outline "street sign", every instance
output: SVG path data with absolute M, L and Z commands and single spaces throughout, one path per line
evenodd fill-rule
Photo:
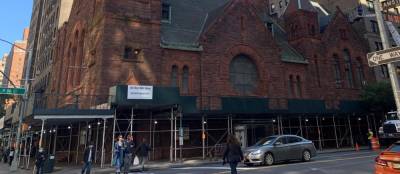
M 400 6 L 400 0 L 385 0 L 387 1 L 383 1 L 382 4 L 382 10 L 385 11 L 389 9 L 394 8 L 398 6 Z
M 24 95 L 25 91 L 25 89 L 23 88 L 0 88 L 0 94 L 4 94 L 17 95 Z
M 367 56 L 368 60 L 368 63 L 370 67 L 378 66 L 383 64 L 387 64 L 393 62 L 399 61 L 400 59 L 400 47 L 396 47 L 392 48 L 380 51 L 370 53 L 369 52 Z

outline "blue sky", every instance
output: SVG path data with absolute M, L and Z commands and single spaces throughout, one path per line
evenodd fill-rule
M 16 40 L 21 40 L 24 27 L 25 28 L 29 28 L 29 26 L 31 15 L 33 0 L 0 0 L 0 38 L 13 42 Z M 0 59 L 4 53 L 9 53 L 11 46 L 5 43 L 0 42 Z

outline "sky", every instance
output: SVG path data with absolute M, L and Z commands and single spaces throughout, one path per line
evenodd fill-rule
M 25 28 L 29 28 L 29 25 L 31 16 L 33 0 L 0 0 L 0 38 L 8 41 L 13 42 L 16 40 L 21 40 L 24 27 Z M 11 47 L 10 45 L 0 41 L 0 60 L 4 53 L 9 53 Z

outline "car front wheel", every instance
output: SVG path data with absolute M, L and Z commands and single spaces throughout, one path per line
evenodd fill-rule
M 264 157 L 264 164 L 268 166 L 273 165 L 274 161 L 274 157 L 271 153 L 267 153 Z
M 306 151 L 303 151 L 302 158 L 303 161 L 307 162 L 311 160 L 311 154 L 308 150 L 304 150 Z

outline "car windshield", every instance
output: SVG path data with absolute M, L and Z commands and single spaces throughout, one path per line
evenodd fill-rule
M 396 144 L 398 143 L 394 144 L 391 148 L 390 146 L 390 150 L 389 148 L 388 151 L 393 152 L 400 152 L 400 144 Z
M 277 137 L 273 136 L 272 137 L 268 137 L 264 138 L 257 142 L 254 146 L 260 146 L 272 144 L 272 142 L 274 142 Z

